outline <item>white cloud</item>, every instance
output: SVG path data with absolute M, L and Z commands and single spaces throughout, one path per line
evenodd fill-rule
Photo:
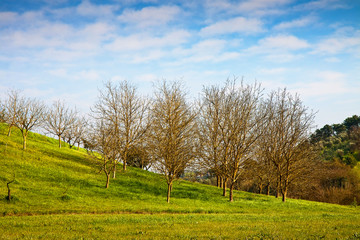
M 312 23 L 316 20 L 316 18 L 309 16 L 307 17 L 306 17 L 294 20 L 293 21 L 283 22 L 275 26 L 274 29 L 278 30 L 291 29 L 291 28 L 304 27 Z
M 101 80 L 101 76 L 100 75 L 97 71 L 93 70 L 85 70 L 80 72 L 76 74 L 75 73 L 74 79 L 84 81 L 82 82 L 91 81 Z
M 79 15 L 85 16 L 100 17 L 108 17 L 112 16 L 114 11 L 116 11 L 119 7 L 120 6 L 112 5 L 97 5 L 93 4 L 89 1 L 88 0 L 84 0 L 81 4 L 77 6 L 76 11 Z
M 137 81 L 142 82 L 154 82 L 160 79 L 159 77 L 153 74 L 149 73 L 148 74 L 144 74 L 137 76 L 136 75 L 134 79 Z
M 234 33 L 243 33 L 247 34 L 256 33 L 264 31 L 263 27 L 261 26 L 263 25 L 261 21 L 257 19 L 249 19 L 242 17 L 238 17 L 229 20 L 221 21 L 218 22 L 201 29 L 200 34 L 205 35 L 229 34 Z
M 258 41 L 258 44 L 249 48 L 244 50 L 244 54 L 251 55 L 262 55 L 264 59 L 265 59 L 271 62 L 283 63 L 292 61 L 296 59 L 302 58 L 303 55 L 298 52 L 304 50 L 310 47 L 310 44 L 306 40 L 300 39 L 292 35 L 278 35 L 276 36 L 272 36 L 264 38 Z
M 264 48 L 269 49 L 278 49 L 293 50 L 297 50 L 306 48 L 310 47 L 307 41 L 303 40 L 291 35 L 279 35 L 272 37 L 268 37 L 259 41 L 259 45 Z
M 0 26 L 7 26 L 15 22 L 18 18 L 18 14 L 14 12 L 0 12 Z
M 280 8 L 287 4 L 292 2 L 292 0 L 250 0 L 238 1 L 216 0 L 209 0 L 205 2 L 206 10 L 214 15 L 218 13 L 239 14 L 239 13 L 249 15 L 255 16 L 276 15 L 283 14 L 285 10 Z
M 58 77 L 68 77 L 68 74 L 66 69 L 64 68 L 60 68 L 58 69 L 54 69 L 47 71 L 52 75 Z
M 37 53 L 35 53 L 36 59 L 33 60 L 40 60 L 48 63 L 49 62 L 60 62 L 69 63 L 78 60 L 82 58 L 85 58 L 90 56 L 93 55 L 93 52 L 82 51 L 68 50 L 59 49 L 53 48 L 48 48 L 44 50 Z
M 278 6 L 282 5 L 287 4 L 292 1 L 286 0 L 249 0 L 247 1 L 241 2 L 237 7 L 239 10 L 248 12 L 260 9 L 269 9 L 269 8 Z
M 134 63 L 140 63 L 152 61 L 160 59 L 164 57 L 168 56 L 168 53 L 164 51 L 157 49 L 154 50 L 139 52 L 133 56 L 131 62 Z
M 299 93 L 302 97 L 326 97 L 330 98 L 334 96 L 334 95 L 338 95 L 350 93 L 355 92 L 360 90 L 356 89 L 348 85 L 347 77 L 344 73 L 333 71 L 323 71 L 314 74 L 314 81 L 310 82 L 304 82 L 295 84 L 291 87 L 292 91 Z
M 331 58 L 326 58 L 325 60 L 326 62 L 335 63 L 341 62 L 342 61 L 338 58 L 334 57 L 329 57 Z
M 176 46 L 186 42 L 190 36 L 190 33 L 184 30 L 176 30 L 178 31 L 170 32 L 163 36 L 159 37 L 150 36 L 146 34 L 136 34 L 124 37 L 118 37 L 111 43 L 106 46 L 106 49 L 113 51 L 135 51 L 147 49 L 157 48 L 161 48 L 171 46 Z
M 314 0 L 316 1 L 312 1 L 302 4 L 301 4 L 295 7 L 296 10 L 310 10 L 312 11 L 320 9 L 337 9 L 346 8 L 348 7 L 346 3 L 343 3 L 346 1 L 338 0 Z
M 354 36 L 352 37 L 331 37 L 320 42 L 315 46 L 313 53 L 335 54 L 346 52 L 354 54 L 356 56 L 360 56 L 360 36 Z
M 259 72 L 260 74 L 269 75 L 276 75 L 283 74 L 289 70 L 285 68 L 272 68 L 270 69 L 260 69 Z
M 159 7 L 146 7 L 138 11 L 126 9 L 118 18 L 121 21 L 127 23 L 134 24 L 140 27 L 147 27 L 152 26 L 163 25 L 174 19 L 180 12 L 180 8 L 176 6 L 163 6 Z
M 278 36 L 273 36 L 267 37 L 258 41 L 258 45 L 248 48 L 245 52 L 249 54 L 269 54 L 269 56 L 273 55 L 278 56 L 282 55 L 287 58 L 289 58 L 285 56 L 287 55 L 292 51 L 302 50 L 310 47 L 310 45 L 306 42 L 308 41 L 303 40 L 291 35 L 276 35 Z

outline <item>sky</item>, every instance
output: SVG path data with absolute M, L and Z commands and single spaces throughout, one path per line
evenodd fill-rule
M 266 92 L 286 87 L 293 94 L 298 93 L 305 106 L 316 112 L 315 123 L 318 128 L 326 124 L 341 123 L 344 119 L 353 115 L 360 115 L 360 0 L 312 0 L 306 1 L 284 0 L 164 0 L 81 0 L 77 1 L 63 0 L 0 0 L 0 98 L 4 98 L 8 89 L 21 89 L 24 95 L 41 99 L 50 105 L 54 101 L 60 99 L 86 113 L 97 99 L 98 93 L 106 81 L 116 81 L 126 80 L 136 86 L 140 94 L 152 95 L 154 82 L 165 79 L 182 81 L 190 97 L 198 98 L 204 86 L 221 85 L 228 79 L 238 78 L 249 84 L 260 81 Z

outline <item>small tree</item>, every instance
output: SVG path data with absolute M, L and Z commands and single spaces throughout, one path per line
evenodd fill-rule
M 151 110 L 152 122 L 149 140 L 150 152 L 157 163 L 153 166 L 164 175 L 166 179 L 168 187 L 167 196 L 167 202 L 170 202 L 170 197 L 173 183 L 183 172 L 189 162 L 195 158 L 194 140 L 195 124 L 195 114 L 191 111 L 191 106 L 187 104 L 185 95 L 180 84 L 177 82 L 173 82 L 170 84 L 164 81 L 155 91 L 155 96 L 154 103 Z
M 8 124 L 8 132 L 7 136 L 11 136 L 11 131 L 12 127 L 17 125 L 16 124 L 17 119 L 20 109 L 20 101 L 22 101 L 22 98 L 19 90 L 9 90 L 7 94 L 7 98 L 2 105 L 2 117 L 4 121 Z
M 43 103 L 36 99 L 28 98 L 21 98 L 19 102 L 19 110 L 16 119 L 16 124 L 17 128 L 21 131 L 23 138 L 23 150 L 26 150 L 27 140 L 27 138 L 29 131 L 33 129 L 33 128 L 41 125 L 44 114 L 45 109 L 45 105 Z
M 77 117 L 77 113 L 76 110 L 71 110 L 67 107 L 66 107 L 64 103 L 59 100 L 54 102 L 52 106 L 48 111 L 46 114 L 45 118 L 44 127 L 48 132 L 57 136 L 59 144 L 59 148 L 61 148 L 61 139 L 65 132 L 71 128 L 75 122 Z
M 88 136 L 88 142 L 87 146 L 92 157 L 96 159 L 101 167 L 101 171 L 105 173 L 106 177 L 106 181 L 105 188 L 108 188 L 110 183 L 110 176 L 113 171 L 114 163 L 118 158 L 117 143 L 115 133 L 111 127 L 102 120 L 97 120 L 99 121 L 95 121 L 95 125 L 91 129 L 91 131 Z
M 80 144 L 85 135 L 86 127 L 86 126 L 88 122 L 85 117 L 80 118 L 78 117 L 77 116 L 74 122 L 63 134 L 63 141 L 69 144 L 70 149 L 71 148 L 77 144 L 77 148 L 79 151 L 80 145 Z

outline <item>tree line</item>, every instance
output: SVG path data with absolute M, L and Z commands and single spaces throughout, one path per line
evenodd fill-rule
M 7 98 L 1 105 L 1 117 L 9 126 L 9 137 L 13 126 L 18 127 L 23 134 L 24 150 L 26 149 L 26 133 L 35 127 L 40 127 L 58 138 L 60 148 L 62 139 L 71 146 L 83 144 L 91 157 L 97 161 L 106 178 L 105 188 L 109 188 L 111 177 L 116 178 L 117 167 L 121 164 L 124 172 L 128 165 L 149 169 L 163 174 L 168 185 L 167 199 L 169 203 L 174 180 L 184 175 L 185 170 L 196 167 L 204 172 L 211 172 L 217 179 L 216 184 L 223 189 L 224 197 L 229 191 L 229 200 L 234 201 L 233 193 L 251 172 L 252 179 L 258 179 L 260 191 L 265 187 L 267 194 L 273 193 L 285 202 L 289 192 L 298 182 L 307 181 L 319 160 L 316 147 L 310 140 L 315 114 L 304 105 L 298 95 L 292 94 L 285 89 L 279 89 L 266 94 L 260 84 L 256 82 L 248 84 L 241 80 L 234 79 L 227 81 L 221 85 L 204 86 L 200 98 L 191 101 L 183 84 L 178 81 L 163 81 L 155 83 L 152 97 L 141 96 L 134 85 L 126 81 L 116 83 L 106 82 L 99 91 L 97 100 L 90 110 L 88 117 L 81 117 L 78 111 L 67 106 L 59 100 L 47 107 L 38 100 L 23 97 L 18 91 L 9 91 Z

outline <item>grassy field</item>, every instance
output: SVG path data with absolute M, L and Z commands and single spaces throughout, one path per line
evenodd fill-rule
M 344 206 L 290 199 L 285 203 L 274 197 L 236 191 L 234 197 L 235 202 L 231 203 L 225 198 L 221 196 L 222 190 L 215 187 L 180 180 L 173 185 L 171 204 L 166 204 L 166 182 L 160 175 L 131 167 L 125 172 L 119 171 L 116 179 L 111 179 L 110 189 L 105 189 L 105 176 L 84 150 L 69 149 L 68 147 L 58 148 L 56 140 L 31 132 L 28 141 L 28 148 L 25 152 L 21 150 L 22 142 L 19 131 L 15 130 L 10 138 L 6 136 L 7 126 L 0 123 L 0 239 L 118 239 L 122 238 L 137 239 L 149 238 L 154 239 L 171 238 L 190 239 L 284 239 L 294 238 L 301 239 L 360 239 L 360 207 Z M 12 180 L 15 172 L 15 182 L 10 185 L 15 200 L 9 203 L 6 199 L 7 193 L 6 182 Z

